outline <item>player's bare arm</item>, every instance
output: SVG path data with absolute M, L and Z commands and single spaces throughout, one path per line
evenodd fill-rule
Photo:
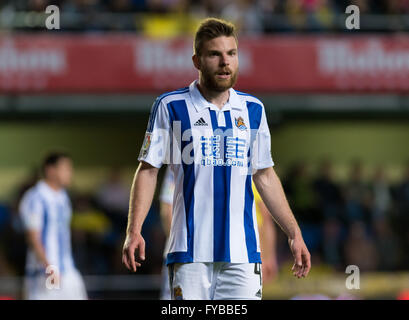
M 33 249 L 36 256 L 39 261 L 43 264 L 44 268 L 46 268 L 49 264 L 49 263 L 46 257 L 45 250 L 41 242 L 40 238 L 40 234 L 38 231 L 34 230 L 29 230 L 27 231 L 26 232 L 26 236 L 28 244 Z
M 171 225 L 172 215 L 172 204 L 166 203 L 162 201 L 160 204 L 160 208 L 161 220 L 166 237 L 169 237 Z
M 277 223 L 285 233 L 289 240 L 289 245 L 295 260 L 293 268 L 292 267 L 293 274 L 299 278 L 307 276 L 311 267 L 311 257 L 302 237 L 301 231 L 288 203 L 280 181 L 273 167 L 263 169 L 259 170 L 254 174 L 253 179 L 262 199 Z
M 136 272 L 137 267 L 141 267 L 141 263 L 135 260 L 135 251 L 138 250 L 138 256 L 141 261 L 145 260 L 145 242 L 141 234 L 142 225 L 150 208 L 156 187 L 158 169 L 145 162 L 142 161 L 138 167 L 134 176 L 130 194 L 130 198 L 128 220 L 125 243 L 124 242 L 122 261 L 129 270 Z
M 40 232 L 39 232 L 35 230 L 30 230 L 26 231 L 26 236 L 28 244 L 33 250 L 38 260 L 42 264 L 44 268 L 46 268 L 51 265 L 50 264 L 46 256 L 45 249 L 41 241 Z M 51 274 L 54 274 L 54 276 L 55 277 L 51 280 L 54 285 L 55 281 L 59 283 L 60 283 L 61 280 L 59 276 L 55 274 L 54 273 L 54 270 L 51 270 Z

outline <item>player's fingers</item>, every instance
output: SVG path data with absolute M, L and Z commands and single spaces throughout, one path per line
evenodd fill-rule
M 308 273 L 310 266 L 310 262 L 309 253 L 307 250 L 303 250 L 302 253 L 302 266 L 299 271 L 298 275 L 299 279 L 301 277 L 305 277 Z
M 298 279 L 299 278 L 302 276 L 303 269 L 303 266 L 298 266 L 296 270 L 295 275 Z
M 122 260 L 128 270 L 131 270 L 131 267 L 130 262 L 128 258 L 128 256 L 126 252 L 123 253 L 123 258 Z
M 297 277 L 297 278 L 301 278 L 303 273 L 303 265 L 299 265 L 295 263 L 294 266 L 294 270 L 293 275 Z
M 310 263 L 307 263 L 304 271 L 304 275 L 302 276 L 306 277 L 308 275 L 311 268 L 311 267 Z
M 126 267 L 127 269 L 131 270 L 131 268 L 128 262 L 128 258 L 126 252 L 124 251 L 122 255 L 122 262 Z
M 299 250 L 297 250 L 295 254 L 295 263 L 296 263 L 298 267 L 301 267 L 302 266 L 302 262 L 301 251 Z
M 309 253 L 307 252 L 304 256 L 304 270 L 303 275 L 304 277 L 307 276 L 311 268 L 311 257 Z
M 136 267 L 134 255 L 135 249 L 134 247 L 129 247 L 128 249 L 127 247 L 126 253 L 128 261 L 129 262 L 131 267 L 130 270 L 136 272 Z
M 304 263 L 299 269 L 297 275 L 298 278 L 302 278 L 303 276 L 304 270 L 305 268 Z
M 299 272 L 302 266 L 301 250 L 297 249 L 294 250 L 294 255 L 295 263 L 293 267 L 294 273 L 298 275 Z
M 144 241 L 141 241 L 139 244 L 139 257 L 141 260 L 145 260 L 145 245 Z
M 294 271 L 299 268 L 299 266 L 297 262 L 295 256 L 294 258 L 294 262 L 293 266 L 291 270 Z
M 299 274 L 302 267 L 295 263 L 292 268 L 293 274 L 294 276 L 299 277 Z

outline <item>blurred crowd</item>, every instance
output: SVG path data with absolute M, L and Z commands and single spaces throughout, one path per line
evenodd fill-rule
M 81 14 L 82 18 L 67 19 L 63 22 L 64 30 L 79 31 L 105 31 L 109 30 L 132 31 L 143 31 L 153 25 L 168 28 L 177 28 L 180 33 L 190 33 L 192 24 L 205 17 L 212 16 L 221 17 L 234 22 L 238 27 L 241 34 L 259 34 L 276 32 L 307 31 L 347 31 L 345 27 L 345 8 L 351 4 L 358 6 L 362 15 L 389 15 L 396 16 L 409 14 L 409 0 L 379 0 L 375 1 L 363 0 L 212 0 L 0 0 L 0 7 L 3 12 L 10 14 L 23 11 L 44 12 L 47 5 L 54 4 L 58 6 L 62 14 Z M 390 23 L 393 30 L 401 28 L 407 31 L 408 25 L 399 26 L 399 21 L 385 19 L 386 23 Z M 103 13 L 120 13 L 125 14 L 120 19 L 104 16 Z M 389 27 L 380 24 L 378 32 Z M 376 32 L 376 26 L 371 26 Z
M 406 253 L 409 247 L 409 163 L 400 182 L 391 185 L 383 167 L 379 167 L 369 174 L 370 179 L 364 179 L 365 167 L 358 161 L 354 162 L 350 167 L 347 180 L 342 183 L 335 179 L 331 162 L 326 160 L 321 163 L 316 176 L 311 176 L 307 165 L 303 163 L 295 164 L 284 180 L 283 185 L 294 213 L 300 224 L 306 243 L 312 254 L 315 263 L 323 262 L 332 266 L 337 270 L 344 271 L 347 265 L 357 265 L 363 271 L 387 271 L 408 269 L 409 261 Z
M 409 247 L 409 163 L 400 181 L 392 184 L 381 166 L 369 174 L 370 179 L 363 179 L 365 168 L 359 161 L 351 165 L 348 179 L 342 182 L 334 177 L 332 163 L 326 159 L 320 164 L 316 173 L 312 175 L 310 165 L 301 162 L 293 165 L 287 174 L 281 177 L 286 194 L 292 209 L 299 223 L 306 243 L 312 255 L 314 265 L 325 264 L 336 270 L 344 272 L 347 265 L 358 265 L 362 271 L 384 271 L 407 270 L 409 266 L 409 258 L 407 254 Z M 73 204 L 72 235 L 73 252 L 76 265 L 83 274 L 101 275 L 129 273 L 121 263 L 121 253 L 126 228 L 129 196 L 129 186 L 122 181 L 120 169 L 114 167 L 108 175 L 106 181 L 92 194 L 70 192 Z M 24 275 L 26 248 L 23 231 L 17 208 L 22 194 L 38 180 L 37 171 L 33 171 L 32 175 L 22 182 L 11 202 L 0 204 L 0 275 Z M 165 236 L 160 219 L 158 200 L 155 200 L 144 224 L 142 232 L 146 242 L 147 260 L 137 273 L 144 274 L 159 274 L 161 269 Z M 284 232 L 278 232 L 277 251 L 279 266 L 292 260 Z

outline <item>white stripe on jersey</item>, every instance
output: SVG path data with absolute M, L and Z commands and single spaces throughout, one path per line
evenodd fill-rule
M 163 163 L 168 163 L 175 176 L 175 193 L 173 199 L 173 209 L 169 251 L 166 264 L 177 262 L 213 262 L 252 263 L 261 262 L 258 230 L 257 226 L 254 199 L 252 188 L 251 169 L 260 169 L 274 166 L 270 151 L 271 141 L 263 104 L 256 98 L 230 88 L 230 98 L 221 110 L 204 99 L 197 88 L 195 80 L 189 87 L 165 94 L 159 97 L 153 105 L 146 135 L 139 159 L 159 168 Z M 175 120 L 181 126 L 182 139 L 174 139 L 175 131 Z M 178 163 L 172 156 L 174 151 L 183 161 Z M 183 137 L 190 130 L 191 134 Z
M 43 181 L 39 181 L 36 185 L 28 190 L 23 196 L 19 206 L 19 212 L 26 230 L 30 229 L 38 231 L 41 236 L 41 240 L 46 252 L 46 256 L 49 263 L 59 268 L 60 274 L 64 273 L 75 268 L 72 256 L 70 232 L 70 223 L 72 212 L 70 201 L 66 192 L 62 190 L 57 192 L 52 189 Z M 33 276 L 44 272 L 43 266 L 37 259 L 33 250 L 29 247 L 27 252 L 26 271 L 28 276 Z
M 159 198 L 161 202 L 167 203 L 168 204 L 172 204 L 173 202 L 174 188 L 175 188 L 173 171 L 168 167 L 167 166 L 166 171 L 163 180 Z

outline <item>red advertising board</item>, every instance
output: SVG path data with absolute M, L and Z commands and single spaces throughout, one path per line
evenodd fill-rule
M 192 39 L 152 40 L 130 35 L 54 35 L 24 35 L 0 36 L 0 93 L 57 93 L 61 92 L 84 93 L 161 92 L 186 86 L 198 76 L 191 62 L 192 46 Z M 343 37 L 331 37 L 307 36 L 243 38 L 239 41 L 240 75 L 236 88 L 243 91 L 250 91 L 254 93 L 277 92 L 409 92 L 409 36 L 372 36 Z

